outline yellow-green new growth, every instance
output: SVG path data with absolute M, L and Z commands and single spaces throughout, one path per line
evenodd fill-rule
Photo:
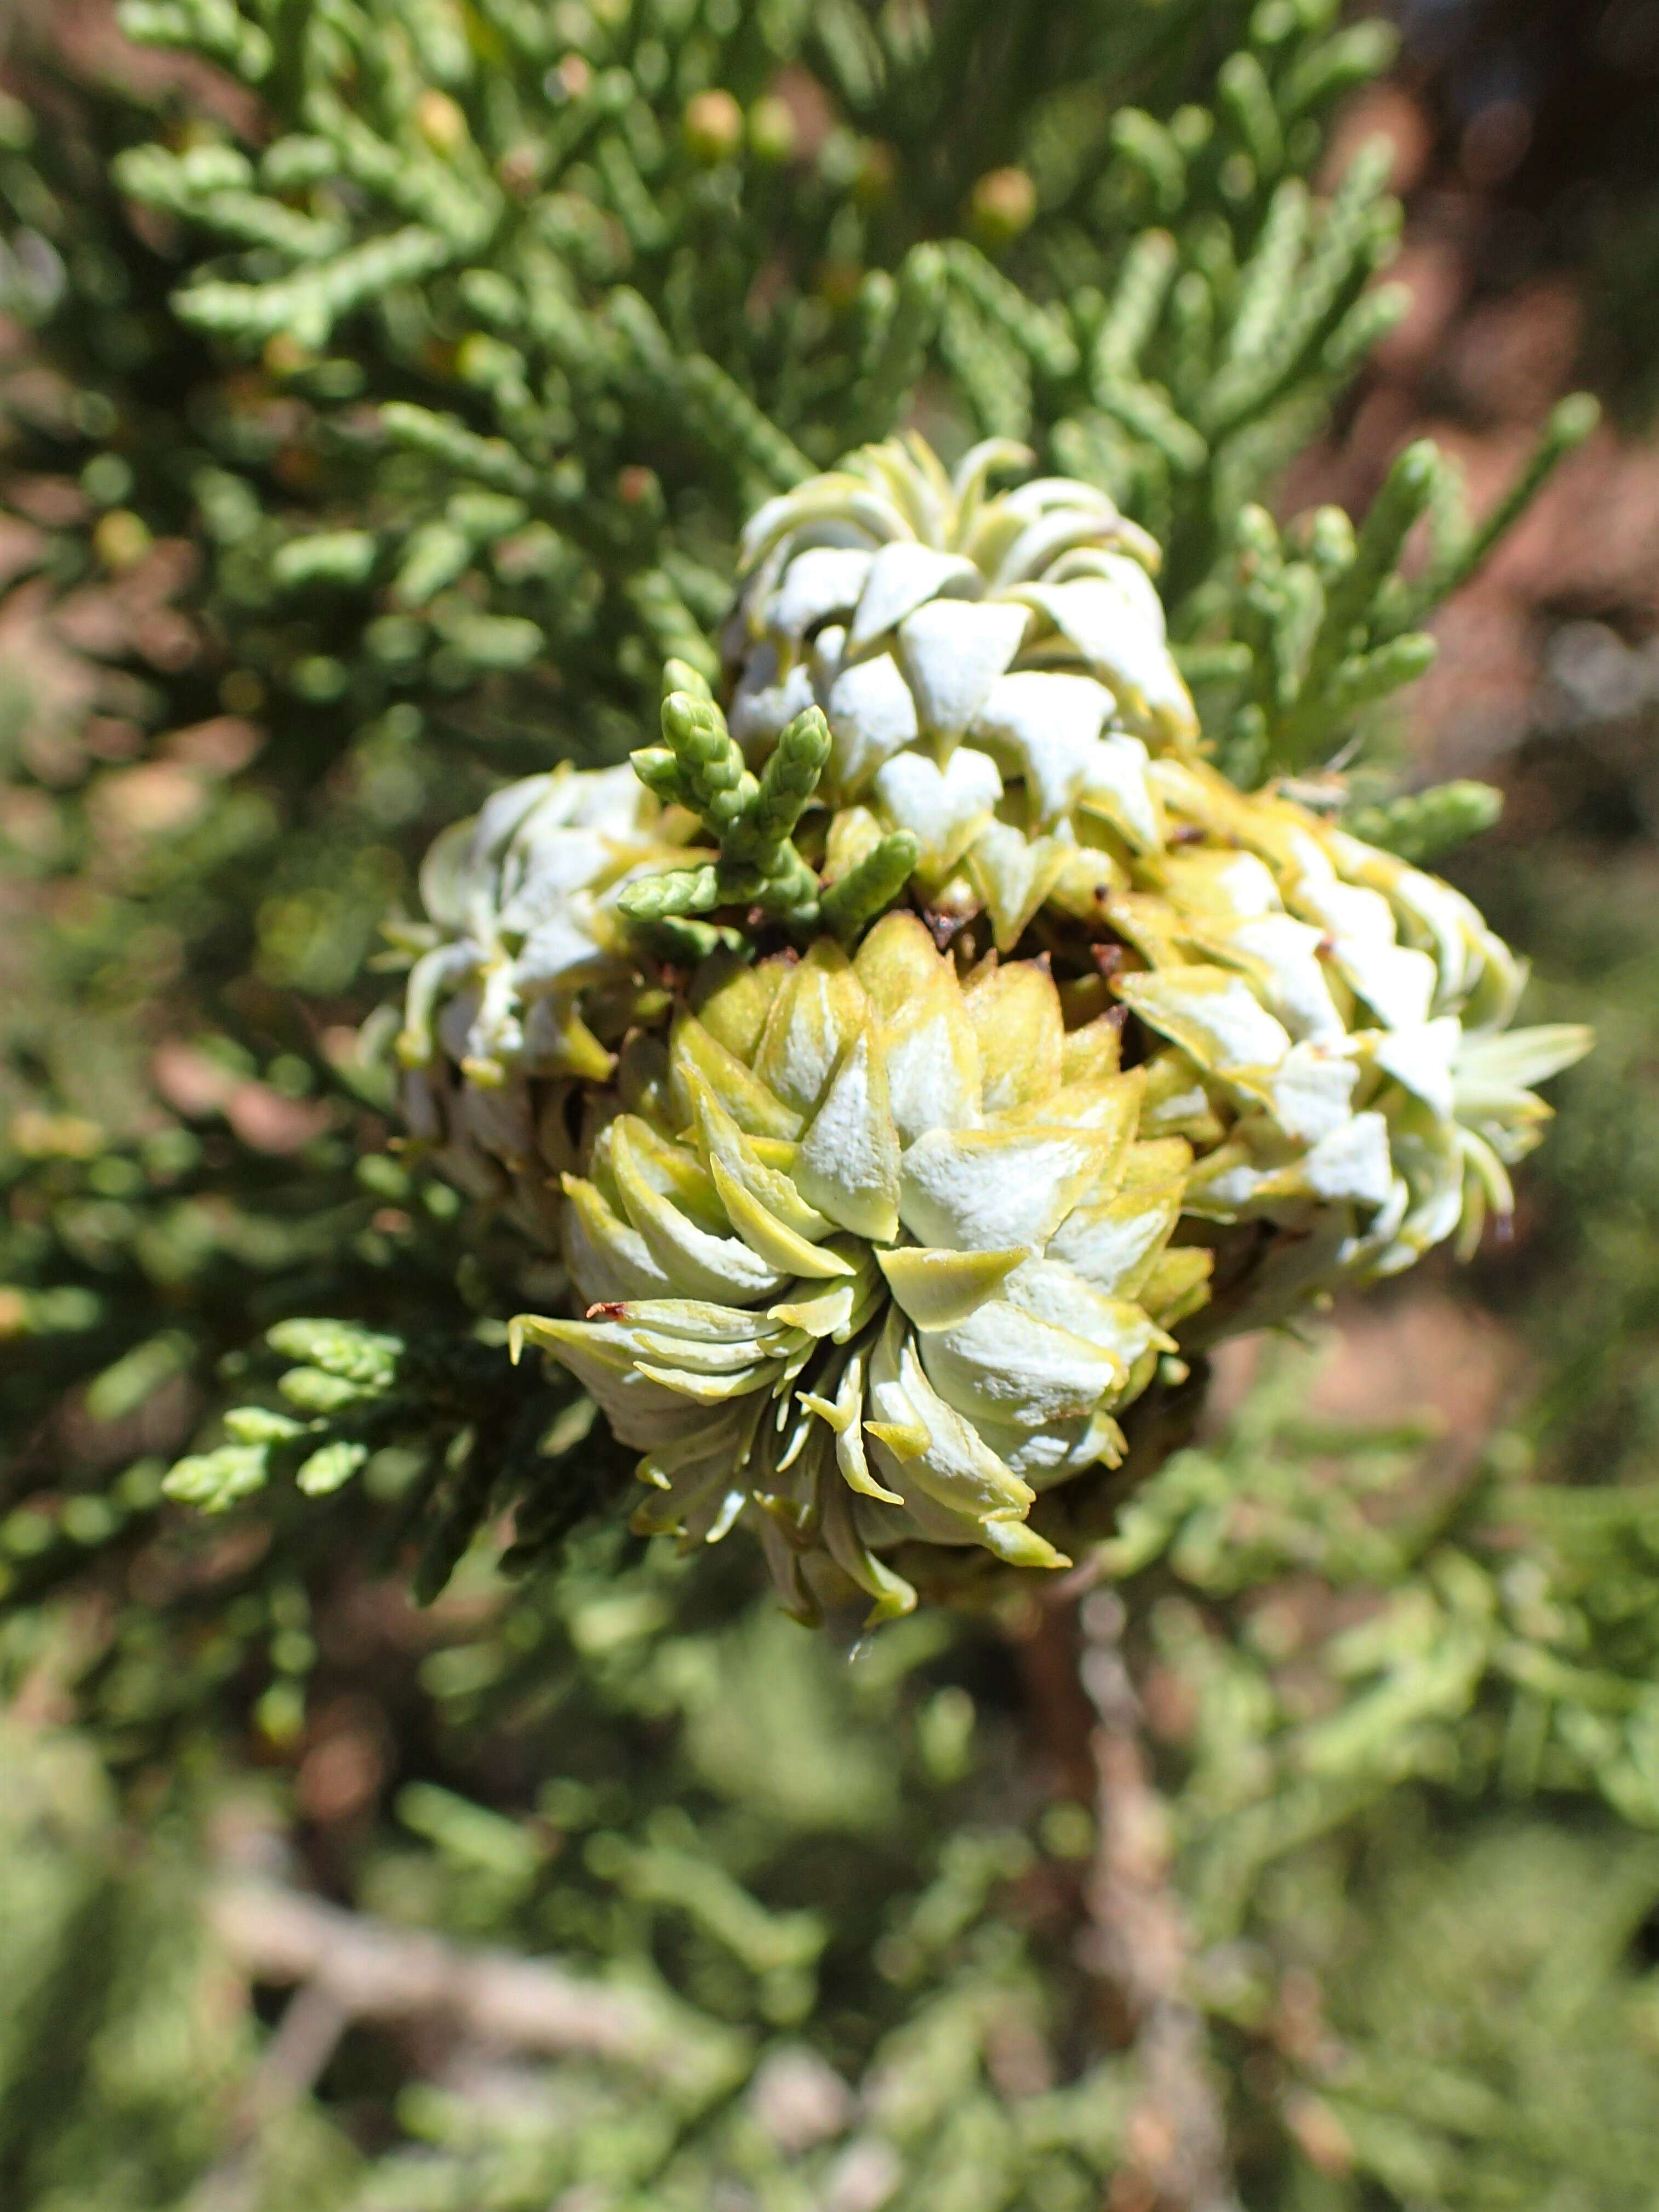
M 848 939 L 901 890 L 916 861 L 917 841 L 904 830 L 872 842 L 860 868 L 838 880 L 830 901 L 821 901 L 818 876 L 796 848 L 792 833 L 815 795 L 830 751 L 830 732 L 820 709 L 808 705 L 782 729 L 758 777 L 749 769 L 706 681 L 687 664 L 671 659 L 665 672 L 661 724 L 665 743 L 630 756 L 640 781 L 665 803 L 678 803 L 697 814 L 720 848 L 720 861 L 636 880 L 622 893 L 618 904 L 629 919 L 642 925 L 678 925 L 682 943 L 712 951 L 720 934 L 689 919 L 722 907 L 753 907 L 800 934 L 824 925 Z
M 590 1140 L 585 1173 L 567 1175 L 566 1255 L 585 1318 L 520 1317 L 515 1335 L 551 1351 L 590 1389 L 656 1492 L 635 1525 L 711 1541 L 744 1519 L 762 1536 L 785 1601 L 804 1614 L 855 1588 L 885 1617 L 915 1604 L 911 1547 L 979 1547 L 1018 1567 L 1066 1564 L 1030 1518 L 1040 1493 L 1123 1451 L 1115 1413 L 1142 1390 L 1173 1341 L 1163 1324 L 1202 1303 L 1211 1261 L 1204 1250 L 1170 1249 L 1191 1149 L 1179 1139 L 1138 1140 L 1144 1074 L 1119 1070 L 1117 1023 L 1109 1016 L 1069 1030 L 1046 963 L 984 963 L 963 981 L 916 916 L 893 913 L 876 926 L 852 960 L 830 939 L 750 969 L 717 960 L 698 979 L 665 1046 L 641 1040 L 622 1069 L 625 1095 Z

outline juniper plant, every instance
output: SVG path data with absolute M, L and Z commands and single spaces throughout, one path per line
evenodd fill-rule
M 82 1990 L 46 2096 L 32 2029 L 0 2047 L 0 2174 L 25 2203 L 257 2188 L 248 2141 L 321 2203 L 714 2201 L 955 2203 L 1488 2202 L 1525 2164 L 1582 2188 L 1585 2134 L 1557 2078 L 1594 2085 L 1609 2204 L 1645 2185 L 1639 1974 L 1619 1950 L 1648 1905 L 1653 1808 L 1647 1490 L 1535 1485 L 1517 1425 L 1450 1500 L 1417 1478 L 1422 1437 L 1333 1431 L 1275 1372 L 1224 1436 L 1194 1431 L 1208 1342 L 1507 1212 L 1508 1168 L 1543 1126 L 1529 1088 L 1583 1042 L 1561 1024 L 1509 1030 L 1520 975 L 1474 908 L 1419 866 L 1491 815 L 1480 786 L 1401 795 L 1334 771 L 1432 652 L 1425 627 L 1594 418 L 1569 401 L 1497 508 L 1474 519 L 1449 463 L 1413 445 L 1364 514 L 1278 515 L 1274 485 L 1400 311 L 1383 151 L 1317 182 L 1333 104 L 1389 64 L 1391 34 L 1319 0 L 1068 9 L 331 0 L 136 0 L 94 69 L 21 27 L 1 122 L 9 544 L 5 832 L 23 913 L 7 1029 L 6 1415 L 20 1442 L 3 1521 L 0 1664 L 27 1711 L 73 1708 L 135 1809 L 258 1755 L 313 1810 L 380 1753 L 325 1758 L 331 1717 L 377 1685 L 396 1812 L 331 1861 L 359 1908 L 441 1926 L 462 1988 L 479 1942 L 562 1952 L 556 1972 L 670 1981 L 672 2081 L 611 2046 L 504 2077 L 489 2025 L 436 2084 L 407 2050 L 383 2164 L 251 2095 L 210 2145 L 171 2064 L 199 2036 L 200 1985 L 146 1942 L 100 1822 L 27 1805 L 3 1845 L 40 1897 L 23 2022 L 58 2015 L 88 1954 L 137 1964 Z M 1463 1866 L 1547 1863 L 1547 1922 L 1587 1976 L 1544 2039 L 1461 2014 L 1455 2099 L 1400 2058 L 1440 1966 L 1409 1940 L 1433 1850 L 1409 1829 L 1539 1790 L 1587 1807 L 1583 1863 L 1465 1834 Z M 751 1604 L 741 1553 L 629 1535 L 643 1454 L 648 1516 L 702 1536 L 747 1515 L 796 1607 L 901 1612 L 848 1659 Z M 452 1592 L 416 1672 L 363 1589 Z M 1395 1808 L 1376 1926 L 1332 1903 Z M 1461 1972 L 1508 1972 L 1501 1934 L 1453 1909 Z M 1294 2011 L 1310 1972 L 1325 1980 L 1346 2057 Z M 1047 1180 L 986 1170 L 1046 1147 Z

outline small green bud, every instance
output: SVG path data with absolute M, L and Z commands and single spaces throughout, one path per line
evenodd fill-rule
M 1343 827 L 1355 836 L 1413 865 L 1421 865 L 1494 825 L 1502 813 L 1503 794 L 1494 787 L 1474 781 L 1457 780 L 1382 804 L 1355 809 L 1344 818 Z
M 676 693 L 686 692 L 694 698 L 710 705 L 714 702 L 711 686 L 701 672 L 683 659 L 670 658 L 665 665 L 662 679 L 662 692 L 665 703 Z
M 262 1490 L 269 1476 L 265 1450 L 261 1445 L 228 1444 L 206 1453 L 189 1456 L 178 1462 L 166 1476 L 161 1488 L 167 1498 L 210 1512 L 226 1510 L 244 1498 Z
M 131 495 L 134 486 L 134 475 L 130 465 L 118 454 L 105 451 L 93 457 L 81 471 L 81 488 L 95 506 L 105 508 L 118 505 Z
M 682 137 L 689 155 L 703 167 L 713 167 L 734 158 L 744 143 L 744 120 L 741 106 L 731 93 L 717 87 L 696 94 L 686 105 L 682 123 Z
M 335 656 L 325 654 L 305 655 L 290 671 L 289 681 L 295 696 L 314 704 L 326 704 L 341 698 L 350 687 L 350 672 L 346 664 Z
M 117 574 L 137 565 L 149 551 L 153 540 L 148 526 L 137 514 L 126 508 L 114 508 L 103 514 L 93 532 L 93 547 L 101 564 Z
M 295 1319 L 275 1324 L 267 1333 L 266 1341 L 278 1355 L 313 1366 L 358 1386 L 375 1389 L 389 1388 L 405 1346 L 400 1339 L 337 1321 Z
M 889 834 L 823 896 L 822 912 L 825 925 L 846 942 L 896 898 L 915 866 L 918 853 L 917 839 L 907 830 Z
M 230 1409 L 224 1416 L 224 1428 L 233 1442 L 240 1444 L 261 1445 L 289 1441 L 306 1433 L 305 1423 L 274 1409 L 258 1407 L 241 1407 Z
M 689 804 L 676 755 L 668 747 L 650 747 L 638 749 L 630 755 L 630 761 L 641 781 L 664 804 Z
M 350 587 L 366 582 L 376 559 L 377 542 L 372 532 L 348 530 L 317 533 L 295 538 L 279 549 L 272 561 L 273 580 L 285 588 L 298 589 L 312 586 Z
M 813 795 L 831 750 L 831 737 L 823 710 L 813 705 L 805 710 L 785 728 L 763 772 L 759 790 L 748 826 L 754 842 L 763 848 L 787 839 Z
M 1557 404 L 1546 425 L 1546 441 L 1553 449 L 1567 453 L 1585 441 L 1599 425 L 1601 415 L 1600 404 L 1592 393 L 1582 392 L 1569 395 Z
M 977 180 L 969 197 L 969 227 L 981 244 L 992 248 L 1006 246 L 1023 234 L 1034 221 L 1037 209 L 1036 185 L 1029 173 L 1023 168 L 1009 165 L 987 173 Z
M 470 133 L 465 114 L 452 97 L 434 87 L 422 93 L 415 108 L 416 130 L 431 149 L 447 159 L 454 155 L 468 143 Z
M 360 1386 L 317 1367 L 295 1367 L 280 1378 L 278 1388 L 285 1397 L 306 1413 L 324 1414 L 338 1411 L 362 1395 Z
M 475 546 L 467 534 L 447 522 L 434 522 L 421 526 L 410 534 L 392 589 L 394 598 L 405 606 L 422 606 L 466 571 L 473 558 Z
M 786 101 L 775 94 L 766 94 L 754 102 L 749 112 L 747 125 L 749 147 L 756 160 L 769 167 L 784 167 L 794 160 L 799 150 L 799 135 L 793 112 Z
M 307 1496 L 321 1497 L 337 1490 L 358 1471 L 368 1456 L 368 1447 L 360 1443 L 337 1439 L 311 1454 L 300 1468 L 296 1477 L 297 1487 Z
M 644 878 L 625 886 L 617 896 L 618 908 L 630 920 L 641 923 L 653 923 L 670 918 L 702 912 L 721 902 L 720 872 L 711 862 L 695 869 L 671 871 Z
M 720 951 L 745 958 L 752 957 L 753 945 L 741 930 L 682 917 L 665 916 L 652 926 L 654 947 L 660 957 L 694 968 Z

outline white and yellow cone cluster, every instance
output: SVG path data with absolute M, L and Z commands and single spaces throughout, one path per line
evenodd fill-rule
M 1149 1061 L 1148 1126 L 1188 1136 L 1200 1154 L 1184 1201 L 1189 1215 L 1221 1224 L 1263 1221 L 1287 1233 L 1273 1249 L 1258 1249 L 1238 1297 L 1218 1303 L 1216 1323 L 1234 1329 L 1279 1318 L 1344 1277 L 1364 1279 L 1399 1272 L 1443 1240 L 1477 1238 L 1489 1209 L 1507 1215 L 1514 1202 L 1506 1169 L 1537 1143 L 1550 1110 L 1529 1087 L 1579 1058 L 1590 1036 L 1575 1024 L 1510 1030 L 1525 973 L 1472 904 L 1447 884 L 1339 830 L 1273 792 L 1243 795 L 1203 763 L 1168 757 L 1148 763 L 1145 793 L 1158 831 L 1137 849 L 1091 853 L 1057 884 L 1054 896 L 1097 939 L 1105 933 L 1126 949 L 1112 991 L 1163 1047 Z
M 735 670 L 732 732 L 761 759 L 789 714 L 816 700 L 836 744 L 825 869 L 833 878 L 888 829 L 911 830 L 921 849 L 916 883 L 928 908 L 950 921 L 983 911 L 994 944 L 1011 951 L 1034 927 L 1059 953 L 1121 947 L 1115 994 L 1167 1048 L 1152 1069 L 1149 1114 L 1200 1148 L 1188 1210 L 1218 1224 L 1263 1220 L 1290 1231 L 1278 1251 L 1254 1251 L 1249 1284 L 1215 1310 L 1210 1326 L 1276 1317 L 1342 1277 L 1389 1273 L 1512 1203 L 1506 1168 L 1536 1142 L 1548 1110 L 1528 1087 L 1579 1057 L 1589 1037 L 1575 1026 L 1507 1033 L 1524 979 L 1514 957 L 1461 894 L 1271 793 L 1243 794 L 1199 759 L 1193 708 L 1171 656 L 1154 585 L 1158 550 L 1096 489 L 1048 478 L 990 497 L 987 475 L 1023 458 L 1003 442 L 976 447 L 951 478 L 915 437 L 870 448 L 762 507 L 744 534 L 745 585 L 726 641 Z
M 626 925 L 614 906 L 617 891 L 641 873 L 685 863 L 674 823 L 629 767 L 582 772 L 567 765 L 508 786 L 436 839 L 422 867 L 418 888 L 428 921 L 392 932 L 414 957 L 398 1046 L 404 1115 L 417 1141 L 430 1146 L 447 1176 L 478 1200 L 504 1202 L 538 1241 L 556 1243 L 560 1200 L 549 1179 L 548 1159 L 560 1158 L 565 1097 L 571 1082 L 604 1082 L 616 1060 L 588 1019 L 603 1005 L 602 1027 L 620 1032 L 639 1005 L 640 981 Z
M 659 1493 L 638 1525 L 709 1540 L 743 1518 L 762 1534 L 787 1602 L 803 1613 L 851 1583 L 884 1618 L 915 1603 L 903 1547 L 978 1547 L 1013 1565 L 1065 1564 L 1028 1519 L 1039 1492 L 1123 1451 L 1115 1413 L 1142 1390 L 1174 1340 L 1165 1327 L 1203 1300 L 1211 1255 L 1170 1246 L 1192 1152 L 1182 1139 L 1139 1140 L 1143 1073 L 1119 1071 L 1117 1023 L 1097 1018 L 1070 1031 L 1046 963 L 985 961 L 964 980 L 913 914 L 888 915 L 850 959 L 830 940 L 747 969 L 726 962 L 707 971 L 665 1046 L 641 1042 L 621 1070 L 631 1107 L 603 1121 L 581 1175 L 568 1174 L 568 1262 L 586 1317 L 521 1320 L 519 1331 L 562 1359 L 592 1392 Z
M 827 939 L 749 966 L 722 954 L 678 1001 L 616 906 L 623 884 L 694 861 L 692 817 L 655 800 L 629 769 L 557 772 L 503 790 L 428 857 L 402 1047 L 410 1121 L 451 1176 L 566 1256 L 574 1313 L 519 1325 L 587 1384 L 654 1490 L 641 1525 L 711 1540 L 741 1519 L 762 1534 L 787 1601 L 802 1612 L 851 1584 L 891 1613 L 947 1559 L 1060 1563 L 1030 1516 L 1040 1494 L 1123 1451 L 1116 1419 L 1171 1352 L 1290 1316 L 1341 1282 L 1390 1274 L 1513 1205 L 1507 1169 L 1537 1142 L 1550 1111 L 1531 1088 L 1588 1048 L 1577 1026 L 1510 1030 L 1524 973 L 1467 898 L 1274 791 L 1243 793 L 1205 763 L 1151 579 L 1158 550 L 1089 486 L 1048 479 L 993 498 L 985 482 L 1019 449 L 981 447 L 951 478 L 912 440 L 868 450 L 760 510 L 744 539 L 746 583 L 726 641 L 735 684 L 730 727 L 757 769 L 797 712 L 820 704 L 832 732 L 830 764 L 795 831 L 801 869 L 831 884 L 889 831 L 910 830 L 921 855 L 906 900 L 848 952 Z
M 884 832 L 908 830 L 918 839 L 917 884 L 940 911 L 988 908 L 1000 948 L 1011 950 L 1044 899 L 1075 842 L 1073 817 L 1094 816 L 1133 835 L 1137 791 L 1149 750 L 1190 751 L 1198 736 L 1193 704 L 1170 653 L 1154 577 L 1160 550 L 1103 492 L 1070 478 L 1037 479 L 995 497 L 986 488 L 991 472 L 1030 462 L 1025 448 L 998 440 L 974 447 L 951 477 L 915 436 L 860 450 L 830 472 L 765 504 L 746 528 L 740 553 L 746 580 L 724 642 L 734 679 L 730 728 L 757 763 L 795 714 L 816 702 L 828 719 L 833 750 L 821 794 L 841 813 L 828 860 L 831 875 L 849 866 Z

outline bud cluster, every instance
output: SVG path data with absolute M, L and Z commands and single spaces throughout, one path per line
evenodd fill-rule
M 760 509 L 744 536 L 741 592 L 724 637 L 731 706 L 685 663 L 668 664 L 659 744 L 607 772 L 562 771 L 508 788 L 434 848 L 402 1040 L 411 1128 L 475 1197 L 502 1204 L 568 1270 L 568 1311 L 520 1317 L 515 1337 L 562 1360 L 592 1394 L 654 1492 L 637 1525 L 708 1541 L 742 1520 L 763 1540 L 786 1602 L 805 1614 L 860 1591 L 883 1618 L 988 1565 L 1060 1565 L 1095 1524 L 1101 1483 L 1135 1443 L 1135 1401 L 1182 1382 L 1188 1354 L 1401 1267 L 1513 1206 L 1508 1169 L 1537 1141 L 1549 1111 L 1531 1088 L 1587 1048 L 1579 1028 L 1510 1029 L 1524 978 L 1512 954 L 1453 888 L 1274 787 L 1241 791 L 1208 763 L 1157 597 L 1158 547 L 1092 486 L 1046 478 L 994 496 L 990 477 L 1028 457 L 1001 441 L 975 448 L 951 477 L 914 438 L 866 450 Z

